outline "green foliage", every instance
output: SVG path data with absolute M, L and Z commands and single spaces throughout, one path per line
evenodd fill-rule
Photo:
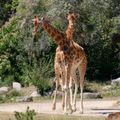
M 6 93 L 6 97 L 13 98 L 14 97 L 21 96 L 20 92 L 15 90 L 11 90 L 7 95 Z
M 115 2 L 111 0 L 104 1 L 94 0 L 86 0 L 82 1 L 76 0 L 70 0 L 66 1 L 64 0 L 60 1 L 56 0 L 52 0 L 52 3 L 49 12 L 47 12 L 48 15 L 54 17 L 52 18 L 56 18 L 55 23 L 56 26 L 60 29 L 64 31 L 65 31 L 67 24 L 65 16 L 68 12 L 69 11 L 74 11 L 80 14 L 80 16 L 76 22 L 76 24 L 74 33 L 74 40 L 78 42 L 85 50 L 88 57 L 88 64 L 86 77 L 89 79 L 110 79 L 111 76 L 116 77 L 120 75 L 118 71 L 120 65 L 119 64 L 120 62 L 114 62 L 116 61 L 120 61 L 120 58 L 114 58 L 112 55 L 113 51 L 112 50 L 111 44 L 112 40 L 111 39 L 111 35 L 116 32 L 117 27 L 120 23 L 119 21 L 115 22 L 118 18 L 117 18 L 119 15 L 115 18 L 112 17 L 113 7 L 117 9 L 119 5 L 115 4 Z M 61 27 L 58 26 L 59 24 L 56 25 L 56 21 L 61 24 Z
M 103 97 L 116 97 L 120 96 L 120 85 L 118 84 L 119 85 L 112 86 L 111 89 L 106 90 L 108 91 L 103 92 Z
M 0 103 L 4 103 L 5 101 L 4 97 L 2 96 L 0 96 Z
M 28 106 L 27 109 L 25 113 L 21 112 L 15 112 L 15 116 L 16 120 L 34 120 L 34 117 L 36 114 L 34 110 L 30 110 Z
M 20 92 L 19 92 L 15 90 L 10 90 L 9 92 L 3 95 L 0 95 L 0 103 L 13 102 L 15 101 L 16 97 L 21 96 Z
M 53 63 L 51 62 L 53 62 L 53 58 L 52 57 L 50 61 L 48 61 L 44 59 L 40 61 L 40 63 L 35 65 L 33 70 L 29 73 L 30 79 L 31 77 L 32 82 L 37 88 L 38 92 L 42 95 L 45 95 L 45 92 L 48 92 L 50 89 L 50 79 L 52 76 L 53 72 L 53 68 L 51 67 L 53 67 Z M 39 65 L 39 67 L 36 66 Z
M 11 16 L 16 12 L 16 8 L 18 4 L 18 0 L 3 0 L 5 1 L 0 1 L 1 2 L 0 7 L 0 26 L 1 26 L 7 21 L 8 21 Z

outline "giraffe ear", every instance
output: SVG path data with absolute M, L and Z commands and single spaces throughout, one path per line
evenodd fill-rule
M 34 16 L 34 20 L 33 18 L 32 20 L 34 24 L 38 24 L 40 22 L 38 16 Z

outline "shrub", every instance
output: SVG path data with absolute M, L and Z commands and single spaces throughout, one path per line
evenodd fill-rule
M 25 113 L 21 112 L 15 112 L 15 116 L 16 120 L 34 120 L 34 117 L 36 114 L 34 110 L 30 110 L 28 106 L 27 109 Z
M 20 92 L 19 92 L 15 90 L 11 90 L 11 91 L 4 95 L 1 95 L 0 98 L 0 103 L 13 102 L 15 101 L 16 97 L 21 96 Z

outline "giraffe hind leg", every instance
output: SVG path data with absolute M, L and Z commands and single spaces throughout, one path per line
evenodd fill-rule
M 56 108 L 56 100 L 58 87 L 59 83 L 58 82 L 58 78 L 55 78 L 56 82 L 56 87 L 54 95 L 53 103 L 52 110 L 55 110 Z
M 83 113 L 83 94 L 84 82 L 85 72 L 86 74 L 87 61 L 86 57 L 82 60 L 81 65 L 80 63 L 78 70 L 79 68 L 80 81 L 80 88 L 81 94 L 80 92 L 81 99 L 80 103 L 81 101 L 80 105 L 81 109 L 80 108 L 80 113 L 84 114 Z

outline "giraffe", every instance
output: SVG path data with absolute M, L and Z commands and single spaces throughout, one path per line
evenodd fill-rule
M 66 32 L 67 39 L 72 40 L 73 40 L 73 39 L 74 25 L 76 20 L 79 16 L 80 15 L 74 12 L 69 12 L 67 15 L 68 24 L 65 34 Z M 74 108 L 72 108 L 74 112 L 76 110 L 75 105 L 76 101 L 75 103 L 76 99 L 77 89 L 78 86 L 77 85 L 77 80 L 75 75 L 72 77 L 71 75 L 70 80 L 70 85 L 69 83 L 70 91 L 70 102 L 73 107 Z M 73 79 L 75 84 L 76 82 L 75 87 L 74 98 L 72 98 L 73 94 L 72 96 L 72 89 Z
M 76 75 L 75 74 L 76 69 L 78 68 L 80 73 L 80 79 L 81 97 L 81 113 L 83 113 L 83 95 L 84 77 L 86 72 L 87 58 L 85 53 L 82 47 L 80 47 L 77 43 L 72 40 L 67 39 L 67 38 L 66 34 L 60 31 L 59 31 L 52 26 L 46 19 L 42 18 L 39 22 L 43 29 L 53 38 L 55 42 L 58 46 L 56 50 L 55 61 L 55 72 L 56 84 L 56 88 L 53 103 L 53 109 L 57 108 L 56 107 L 56 98 L 57 90 L 59 82 L 59 78 L 61 77 L 62 81 L 62 88 L 64 92 L 64 103 L 65 101 L 64 111 L 66 114 L 67 110 L 67 102 L 69 102 L 68 95 L 69 91 L 70 77 L 72 76 L 74 79 Z M 60 72 L 62 73 L 59 73 Z
M 67 40 L 68 39 L 70 40 L 73 39 L 74 25 L 75 21 L 78 17 L 79 15 L 73 12 L 69 12 L 67 15 L 67 19 L 69 23 L 65 33 L 66 33 Z M 73 79 L 71 75 L 69 84 L 70 92 L 70 104 L 72 105 L 73 104 L 72 101 L 73 101 L 72 98 L 72 86 L 73 82 L 72 79 Z M 64 93 L 62 96 L 62 107 L 64 110 Z M 76 101 L 76 93 L 77 95 L 76 91 L 77 92 L 75 89 L 76 92 L 74 94 L 74 101 Z M 72 112 L 76 110 L 74 106 L 73 105 L 73 109 Z M 58 72 L 61 74 L 63 73 Z M 59 70 L 60 72 L 60 69 Z
M 116 112 L 114 113 L 110 113 L 106 119 L 107 120 L 120 120 L 120 112 Z
M 33 31 L 32 33 L 33 37 L 35 36 L 38 30 L 38 27 L 41 25 L 42 28 L 53 38 L 55 42 L 58 46 L 56 50 L 55 61 L 54 67 L 55 71 L 56 86 L 56 90 L 53 102 L 53 110 L 56 109 L 56 99 L 57 91 L 59 83 L 60 76 L 62 79 L 62 88 L 64 92 L 65 95 L 66 93 L 65 98 L 65 104 L 66 102 L 64 109 L 65 114 L 67 111 L 67 89 L 63 87 L 64 84 L 64 86 L 70 81 L 65 80 L 65 75 L 65 74 L 63 74 L 65 71 L 65 67 L 63 66 L 66 66 L 64 61 L 66 61 L 66 56 L 64 56 L 64 51 L 66 51 L 66 34 L 60 31 L 59 31 L 51 25 L 49 21 L 45 18 L 43 17 L 40 21 L 39 19 L 36 15 L 35 18 L 33 20 L 35 26 Z M 67 77 L 69 74 L 68 75 L 66 74 Z
M 78 14 L 75 13 L 73 12 L 70 12 L 67 14 L 67 19 L 69 23 L 66 31 L 66 37 L 67 37 L 67 39 L 72 39 L 72 36 L 73 36 L 73 27 L 74 27 L 74 23 L 77 17 L 78 17 Z M 72 77 L 70 77 L 70 84 L 69 84 L 69 88 L 70 88 L 70 99 L 71 99 L 71 105 L 72 105 Z M 64 109 L 64 94 L 62 95 L 62 108 Z M 59 72 L 60 74 L 62 74 L 62 72 Z M 61 70 L 58 67 L 59 71 Z M 61 87 L 63 86 L 60 83 Z M 59 66 L 58 66 L 59 67 Z

